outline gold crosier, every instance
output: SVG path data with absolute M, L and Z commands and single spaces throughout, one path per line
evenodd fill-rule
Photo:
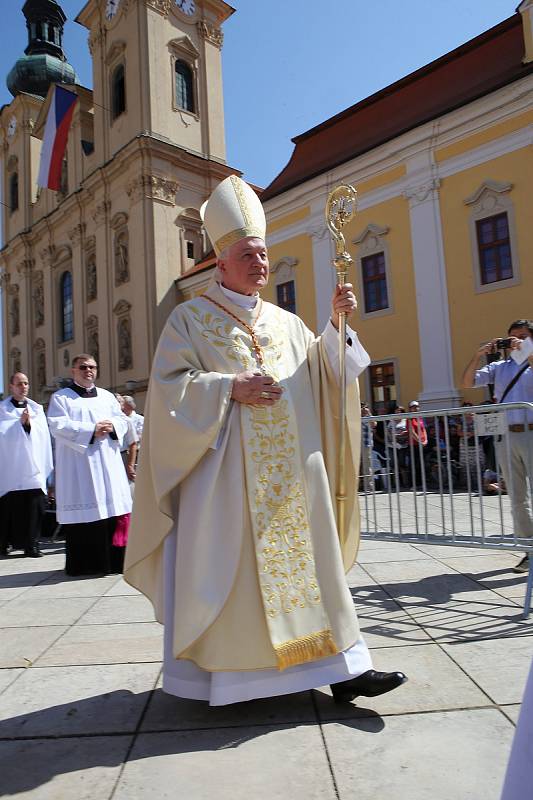
M 355 215 L 357 203 L 357 192 L 350 184 L 343 184 L 332 190 L 328 196 L 325 211 L 326 222 L 335 244 L 335 257 L 332 262 L 336 272 L 338 284 L 342 286 L 346 283 L 347 272 L 353 261 L 345 247 L 345 238 L 341 230 Z M 346 312 L 340 312 L 339 317 L 339 328 L 338 332 L 339 354 L 340 387 L 339 408 L 339 440 L 336 494 L 337 524 L 339 540 L 342 544 L 345 540 L 346 462 L 346 372 L 345 359 L 346 337 Z

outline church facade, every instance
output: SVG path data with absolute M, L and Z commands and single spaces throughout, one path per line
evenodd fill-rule
M 93 68 L 93 90 L 79 86 L 62 49 L 63 12 L 56 0 L 27 0 L 24 6 L 29 38 L 28 49 L 9 74 L 8 83 L 15 99 L 0 111 L 0 127 L 3 186 L 3 243 L 0 260 L 4 329 L 4 377 L 21 368 L 30 377 L 33 397 L 44 402 L 70 372 L 71 359 L 77 352 L 89 352 L 98 360 L 100 385 L 135 394 L 142 405 L 152 357 L 162 327 L 176 300 L 175 279 L 201 258 L 206 247 L 198 209 L 220 181 L 236 170 L 226 165 L 221 70 L 222 25 L 234 10 L 222 0 L 88 0 L 75 21 L 86 27 Z M 37 179 L 42 140 L 53 84 L 60 83 L 78 95 L 64 160 L 61 191 L 37 188 Z

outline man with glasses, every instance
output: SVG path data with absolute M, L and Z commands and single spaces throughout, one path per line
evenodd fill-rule
M 46 480 L 52 469 L 52 454 L 50 436 L 43 407 L 29 398 L 29 379 L 23 372 L 17 372 L 9 378 L 9 395 L 0 405 L 0 556 L 6 556 L 10 545 L 15 549 L 23 549 L 26 557 L 40 557 L 39 539 L 45 506 Z
M 462 386 L 465 389 L 494 385 L 494 394 L 498 403 L 533 402 L 533 356 L 532 352 L 533 320 L 521 319 L 512 322 L 508 329 L 508 339 L 494 339 L 480 347 L 476 352 L 463 373 Z M 533 518 L 529 488 L 533 475 L 533 411 L 515 409 L 506 412 L 508 432 L 504 438 L 496 444 L 496 452 L 510 500 L 515 537 L 533 538 Z M 526 553 L 512 570 L 518 573 L 528 572 L 530 563 L 529 553 Z M 502 350 L 507 350 L 509 357 L 490 361 L 486 366 L 481 365 L 488 355 L 494 355 Z
M 114 540 L 117 517 L 130 513 L 132 504 L 130 491 L 120 452 L 123 439 L 128 429 L 128 424 L 113 394 L 95 386 L 97 365 L 93 357 L 87 354 L 79 354 L 72 361 L 72 384 L 52 394 L 48 412 L 50 429 L 56 443 L 56 455 L 55 488 L 57 515 L 66 539 L 66 574 L 72 575 L 121 573 L 124 557 L 124 547 Z

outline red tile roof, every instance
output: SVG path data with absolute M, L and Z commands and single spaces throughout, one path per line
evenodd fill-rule
M 212 267 L 216 265 L 216 256 L 212 250 L 203 260 L 197 263 L 192 267 L 181 274 L 177 280 L 189 277 L 197 273 L 199 273 Z
M 524 48 L 523 31 L 521 14 L 517 13 L 508 19 L 449 53 L 293 139 L 295 149 L 287 165 L 262 194 L 263 202 L 313 177 L 365 153 L 418 126 L 460 107 L 525 76 L 533 71 L 533 64 L 523 64 Z

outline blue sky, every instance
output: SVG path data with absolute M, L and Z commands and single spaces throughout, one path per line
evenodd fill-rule
M 519 0 L 336 0 L 233 0 L 237 11 L 224 26 L 223 69 L 224 79 L 227 161 L 243 171 L 246 179 L 266 187 L 287 163 L 293 148 L 291 138 L 455 48 L 513 14 Z M 0 74 L 6 75 L 27 44 L 25 22 L 21 12 L 23 0 L 1 0 L 2 20 L 2 46 L 0 52 Z M 68 18 L 64 40 L 65 50 L 83 85 L 91 87 L 92 80 L 86 30 L 72 20 L 84 5 L 83 0 L 62 0 L 61 5 Z M 0 105 L 10 102 L 11 97 L 3 79 L 0 89 Z
M 243 170 L 248 180 L 266 186 L 284 166 L 292 151 L 291 138 L 456 47 L 513 14 L 518 0 L 345 0 L 234 0 L 236 11 L 224 26 L 223 60 L 228 162 Z M 27 43 L 21 0 L 2 0 L 3 35 L 0 56 L 0 74 L 5 76 Z M 65 30 L 65 49 L 84 86 L 92 86 L 91 66 L 85 29 L 72 21 L 83 6 L 83 0 L 62 0 L 61 4 L 68 18 Z M 11 100 L 3 79 L 0 88 L 0 105 Z

